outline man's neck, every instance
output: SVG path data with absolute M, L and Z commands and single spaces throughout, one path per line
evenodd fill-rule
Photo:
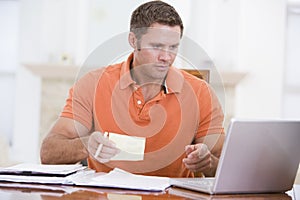
M 131 76 L 133 80 L 134 80 L 139 87 L 141 87 L 144 98 L 146 102 L 150 100 L 156 96 L 163 88 L 164 79 L 162 80 L 151 80 L 151 81 L 144 79 L 141 78 L 134 73 L 134 70 L 131 70 Z
M 161 92 L 162 88 L 162 86 L 157 84 L 147 84 L 142 86 L 142 91 L 144 98 L 145 102 L 146 102 L 152 99 L 156 96 L 157 96 L 157 94 Z

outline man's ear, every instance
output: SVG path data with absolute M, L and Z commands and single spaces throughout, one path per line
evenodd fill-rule
M 134 33 L 133 32 L 129 32 L 128 39 L 130 46 L 135 50 L 137 50 L 137 39 Z

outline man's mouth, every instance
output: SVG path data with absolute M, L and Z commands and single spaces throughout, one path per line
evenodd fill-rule
M 155 66 L 157 70 L 158 69 L 160 71 L 164 71 L 168 70 L 169 66 L 167 65 L 157 65 Z

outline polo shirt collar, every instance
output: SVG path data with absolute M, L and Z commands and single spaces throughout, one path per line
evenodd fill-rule
M 165 92 L 166 94 L 173 93 L 179 93 L 183 87 L 184 79 L 183 75 L 180 70 L 172 66 L 173 67 L 170 67 L 166 78 L 164 82 L 164 86 Z M 131 53 L 126 61 L 121 64 L 120 81 L 120 89 L 124 89 L 130 86 L 130 85 L 134 85 L 136 83 L 132 78 L 130 72 L 130 65 L 133 59 L 133 53 Z
M 126 61 L 121 64 L 120 79 L 120 89 L 124 89 L 128 87 L 133 84 L 135 84 L 135 82 L 132 78 L 130 72 L 130 65 L 133 59 L 133 53 L 131 53 Z
M 167 87 L 167 93 L 180 93 L 183 87 L 184 82 L 184 78 L 183 75 L 180 70 L 172 66 L 169 70 L 166 79 L 165 84 Z

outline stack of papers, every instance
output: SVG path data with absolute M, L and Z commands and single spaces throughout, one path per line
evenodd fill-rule
M 20 164 L 10 167 L 4 168 L 0 168 L 0 175 L 21 175 L 40 176 L 51 176 L 64 177 L 86 168 L 80 164 L 70 165 L 50 165 L 36 164 L 22 163 L 24 164 Z
M 70 177 L 81 171 L 87 167 L 85 167 L 79 164 L 73 165 L 51 165 L 33 164 L 29 164 L 25 163 L 5 168 L 0 168 L 0 181 L 18 182 L 25 183 L 32 183 L 55 184 L 72 184 Z
M 14 182 L 19 183 L 29 183 L 52 184 L 72 185 L 81 186 L 106 187 L 110 188 L 131 189 L 135 190 L 156 191 L 162 191 L 170 186 L 170 178 L 164 177 L 149 176 L 137 175 L 127 172 L 118 168 L 116 168 L 108 173 L 95 173 L 95 171 L 86 168 L 80 165 L 51 165 L 29 164 L 21 164 L 12 167 L 6 168 L 0 168 L 0 181 Z

